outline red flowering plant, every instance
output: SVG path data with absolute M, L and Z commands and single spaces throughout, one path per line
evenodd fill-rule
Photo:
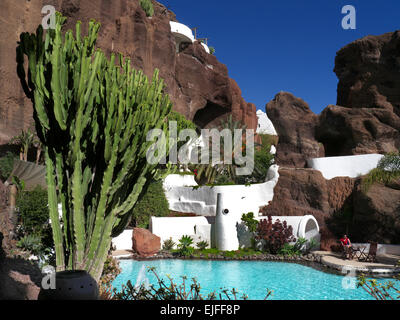
M 257 228 L 255 240 L 263 240 L 264 244 L 264 249 L 272 254 L 276 254 L 286 243 L 294 242 L 297 240 L 293 235 L 293 230 L 292 226 L 288 226 L 286 221 L 281 222 L 278 218 L 273 224 L 272 221 L 272 217 L 268 215 L 268 219 L 264 219 L 259 221 Z

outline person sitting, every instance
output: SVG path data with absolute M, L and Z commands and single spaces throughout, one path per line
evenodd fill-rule
M 351 248 L 352 247 L 350 239 L 346 236 L 348 235 L 344 235 L 343 238 L 340 239 L 341 244 L 346 247 L 349 248 Z
M 348 235 L 344 235 L 343 238 L 340 239 L 340 242 L 343 248 L 344 256 L 345 258 L 352 259 L 353 257 L 353 250 L 352 245 L 350 239 L 346 236 Z

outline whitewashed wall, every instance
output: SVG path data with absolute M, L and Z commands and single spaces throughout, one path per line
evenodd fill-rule
M 207 241 L 210 245 L 213 241 L 212 236 L 211 225 L 206 218 L 201 216 L 195 217 L 151 217 L 149 226 L 149 230 L 154 234 L 161 238 L 161 246 L 164 241 L 171 238 L 177 244 L 180 238 L 185 235 L 191 236 L 194 240 L 194 244 L 201 241 Z
M 345 156 L 337 157 L 314 158 L 307 161 L 308 167 L 316 170 L 320 170 L 325 179 L 331 179 L 337 177 L 344 176 L 354 178 L 359 177 L 357 176 L 368 174 L 372 169 L 376 168 L 378 163 L 383 156 L 379 154 L 368 154 L 364 155 Z
M 132 235 L 133 231 L 132 229 L 129 229 L 125 230 L 118 236 L 112 239 L 112 243 L 116 248 L 116 250 L 131 250 L 132 248 Z
M 258 124 L 257 128 L 256 133 L 261 134 L 277 135 L 277 133 L 272 122 L 268 117 L 266 113 L 261 110 L 257 110 L 256 114 L 258 118 Z
M 246 247 L 250 246 L 250 234 L 241 222 L 241 215 L 237 215 L 233 214 L 232 206 L 228 203 L 223 202 L 221 206 L 221 210 L 228 209 L 230 213 L 216 217 L 215 224 L 211 224 L 205 217 L 151 217 L 150 227 L 150 231 L 161 238 L 161 243 L 171 237 L 176 244 L 183 235 L 188 235 L 193 237 L 195 243 L 205 240 L 214 247 L 224 250 L 236 250 L 240 247 Z M 296 238 L 303 237 L 309 240 L 313 238 L 319 243 L 320 237 L 318 223 L 312 215 L 304 216 L 290 216 L 280 217 L 276 216 L 272 217 L 274 222 L 278 219 L 281 221 L 286 221 L 288 225 L 293 227 L 293 234 Z M 257 221 L 268 217 L 256 217 Z
M 272 201 L 274 193 L 273 191 L 279 177 L 278 168 L 277 164 L 270 167 L 267 176 L 267 182 L 257 184 L 253 184 L 249 186 L 241 185 L 213 186 L 215 187 L 202 186 L 196 189 L 192 187 L 197 185 L 194 180 L 194 176 L 171 175 L 166 178 L 163 185 L 170 209 L 179 212 L 195 213 L 199 215 L 211 216 L 215 216 L 216 208 L 217 193 L 228 194 L 230 203 L 234 211 L 238 214 L 252 212 L 257 215 L 261 206 L 267 205 L 269 201 Z

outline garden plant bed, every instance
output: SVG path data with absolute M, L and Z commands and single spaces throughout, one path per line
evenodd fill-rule
M 301 255 L 295 255 L 291 256 L 285 255 L 278 255 L 263 253 L 259 251 L 252 251 L 248 253 L 240 250 L 236 251 L 225 251 L 225 252 L 212 249 L 207 249 L 202 251 L 195 251 L 192 255 L 186 256 L 181 256 L 177 251 L 161 251 L 153 256 L 145 257 L 139 255 L 131 251 L 130 255 L 126 254 L 122 255 L 116 255 L 117 258 L 122 259 L 133 259 L 141 261 L 165 259 L 179 259 L 188 260 L 193 259 L 216 260 L 236 260 L 267 261 L 298 262 L 303 261 L 320 262 L 321 258 L 321 255 L 312 253 Z

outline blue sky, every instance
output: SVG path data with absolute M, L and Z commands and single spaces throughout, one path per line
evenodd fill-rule
M 198 37 L 208 37 L 210 46 L 215 48 L 217 58 L 228 67 L 230 77 L 236 80 L 242 90 L 242 94 L 246 101 L 254 103 L 258 109 L 265 110 L 265 104 L 269 101 L 280 91 L 288 91 L 305 100 L 315 113 L 320 113 L 327 105 L 336 103 L 337 78 L 333 71 L 336 52 L 348 43 L 367 35 L 377 35 L 400 29 L 400 0 L 383 0 L 379 1 L 365 0 L 250 0 L 246 1 L 210 0 L 187 1 L 181 0 L 158 0 L 175 12 L 179 21 L 191 27 L 198 27 Z M 356 10 L 356 30 L 343 30 L 340 23 L 345 15 L 340 12 L 345 5 L 353 5 Z

